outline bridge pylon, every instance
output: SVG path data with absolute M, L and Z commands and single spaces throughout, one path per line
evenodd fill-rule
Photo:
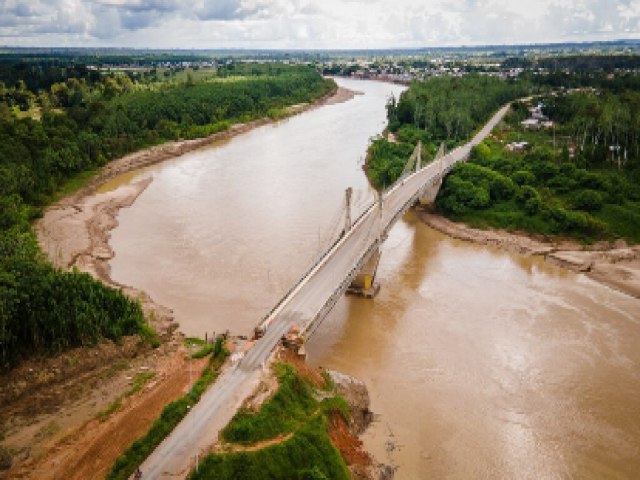
M 347 289 L 347 294 L 355 295 L 366 298 L 373 298 L 380 291 L 380 285 L 375 280 L 377 270 L 381 255 L 381 252 L 379 248 L 375 248 Z
M 348 232 L 352 227 L 351 204 L 352 197 L 353 191 L 352 187 L 348 187 L 345 192 L 345 220 L 344 233 Z
M 381 255 L 380 247 L 383 240 L 382 236 L 383 234 L 382 227 L 383 217 L 382 192 L 377 191 L 377 199 L 379 214 L 378 237 L 377 242 L 368 257 L 365 261 L 357 274 L 347 289 L 346 293 L 366 298 L 374 298 L 380 290 L 380 285 L 375 280 L 377 270 Z
M 422 144 L 419 140 L 413 152 L 410 157 L 406 163 L 404 168 L 401 174 L 400 178 L 403 178 L 413 172 L 421 169 Z
M 437 162 L 439 166 L 439 172 L 430 185 L 428 185 L 424 192 L 419 198 L 418 200 L 421 205 L 431 205 L 434 203 L 443 181 L 444 173 L 444 169 L 443 160 L 446 155 L 446 148 L 444 143 L 442 143 L 433 161 L 435 163 Z

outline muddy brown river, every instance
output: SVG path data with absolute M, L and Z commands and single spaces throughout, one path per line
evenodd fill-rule
M 541 261 L 453 240 L 429 229 L 410 212 L 395 226 L 384 245 L 378 277 L 383 289 L 375 300 L 342 298 L 308 343 L 309 361 L 362 378 L 369 387 L 376 420 L 363 439 L 378 460 L 398 466 L 397 479 L 457 478 L 552 479 L 640 478 L 640 301 Z M 144 289 L 158 302 L 173 308 L 183 331 L 191 336 L 227 329 L 247 334 L 307 267 L 340 227 L 343 189 L 353 186 L 357 212 L 373 197 L 360 166 L 369 139 L 384 128 L 385 102 L 390 92 L 400 93 L 400 87 L 379 83 L 339 80 L 342 85 L 365 93 L 346 103 L 324 107 L 116 180 L 109 188 L 150 174 L 154 181 L 131 208 L 122 211 L 111 241 L 117 255 L 112 262 L 113 279 Z

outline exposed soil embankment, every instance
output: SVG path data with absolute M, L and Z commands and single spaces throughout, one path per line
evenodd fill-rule
M 52 478 L 52 467 L 56 472 L 56 478 L 71 480 L 98 479 L 105 478 L 116 460 L 133 441 L 145 434 L 167 404 L 185 394 L 189 387 L 189 375 L 184 373 L 190 369 L 182 348 L 179 355 L 161 352 L 155 357 L 137 359 L 124 373 L 129 374 L 122 379 L 120 375 L 105 379 L 104 373 L 93 378 L 85 378 L 86 386 L 94 393 L 79 392 L 79 398 L 64 406 L 64 415 L 51 411 L 48 425 L 55 425 L 58 430 L 51 438 L 45 438 L 37 451 L 24 450 L 25 461 L 17 461 L 15 467 L 0 478 L 23 479 L 37 479 Z M 96 404 L 98 392 L 109 391 L 117 397 L 122 390 L 130 387 L 130 380 L 135 372 L 151 372 L 155 375 L 140 393 L 122 398 L 122 406 L 106 418 L 89 414 L 92 406 Z M 192 362 L 193 375 L 197 378 L 208 362 L 206 358 Z M 89 416 L 81 426 L 67 423 L 69 416 L 72 420 Z M 177 345 L 173 344 L 173 351 L 177 351 Z
M 583 246 L 573 241 L 568 240 L 548 241 L 534 238 L 524 233 L 513 233 L 502 230 L 482 230 L 449 220 L 439 215 L 418 209 L 418 217 L 429 226 L 451 237 L 506 250 L 523 255 L 542 255 L 549 262 L 579 273 L 583 273 L 595 280 L 636 298 L 640 298 L 640 246 L 628 246 L 623 240 L 614 243 L 604 242 L 589 246 Z
M 393 467 L 375 462 L 371 455 L 365 451 L 362 443 L 358 437 L 364 433 L 373 420 L 373 414 L 370 409 L 370 397 L 365 383 L 354 377 L 335 371 L 327 370 L 334 384 L 334 392 L 346 400 L 350 409 L 350 421 L 348 425 L 342 417 L 334 416 L 330 421 L 330 429 L 329 433 L 332 441 L 340 451 L 348 465 L 354 479 L 361 480 L 391 480 L 396 472 Z

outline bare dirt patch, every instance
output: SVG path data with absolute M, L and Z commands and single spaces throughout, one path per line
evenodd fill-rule
M 351 100 L 357 95 L 363 95 L 363 93 L 355 91 L 341 87 L 339 87 L 334 94 L 328 97 L 327 99 L 323 101 L 323 105 L 332 105 L 345 102 Z
M 323 388 L 325 381 L 320 370 L 307 364 L 304 359 L 300 357 L 290 350 L 285 348 L 280 348 L 277 353 L 276 357 L 278 361 L 280 361 L 292 364 L 296 369 L 300 377 L 305 379 L 317 388 Z
M 335 413 L 330 416 L 328 432 L 332 442 L 340 452 L 348 466 L 354 465 L 369 466 L 372 462 L 368 453 L 364 450 L 362 441 L 352 433 L 346 421 L 340 414 Z
M 42 444 L 42 454 L 21 462 L 9 471 L 4 478 L 21 479 L 41 479 L 50 477 L 54 466 L 58 478 L 77 480 L 93 478 L 105 478 L 116 460 L 132 442 L 144 434 L 167 404 L 185 394 L 189 387 L 189 364 L 184 349 L 180 346 L 170 355 L 160 355 L 153 361 L 144 362 L 122 372 L 117 379 L 106 383 L 105 388 L 116 387 L 115 392 L 121 392 L 120 385 L 130 388 L 133 373 L 143 371 L 151 371 L 155 373 L 155 377 L 137 393 L 121 399 L 122 405 L 117 411 L 104 419 L 93 416 L 83 422 L 80 414 L 76 420 L 82 424 L 66 427 L 53 437 Z M 193 379 L 198 378 L 208 361 L 208 357 L 192 361 Z M 78 404 L 64 405 L 64 412 L 74 412 Z M 53 418 L 58 419 L 62 416 L 54 414 Z

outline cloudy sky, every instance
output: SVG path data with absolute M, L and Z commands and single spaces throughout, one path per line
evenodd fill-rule
M 374 48 L 524 43 L 640 38 L 640 0 L 0 0 L 0 46 L 97 46 L 169 48 Z

